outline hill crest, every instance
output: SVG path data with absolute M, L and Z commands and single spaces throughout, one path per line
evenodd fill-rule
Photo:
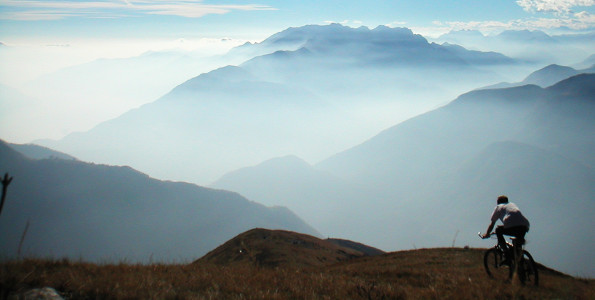
M 330 239 L 323 240 L 309 235 L 290 231 L 255 228 L 236 236 L 193 263 L 209 263 L 217 265 L 253 265 L 261 267 L 277 267 L 281 266 L 302 267 L 318 267 L 352 259 L 352 258 L 383 254 L 383 251 L 361 244 L 349 241 Z

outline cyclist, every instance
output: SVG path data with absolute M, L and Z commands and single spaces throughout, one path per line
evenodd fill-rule
M 498 219 L 502 221 L 503 225 L 498 226 L 496 229 L 496 234 L 498 239 L 498 243 L 501 248 L 507 252 L 507 246 L 503 235 L 515 236 L 521 243 L 524 243 L 524 238 L 529 229 L 530 224 L 527 218 L 524 217 L 517 205 L 509 201 L 507 196 L 502 195 L 497 198 L 497 205 L 494 210 L 491 217 L 491 222 L 488 227 L 486 232 L 483 236 L 483 238 L 488 238 Z M 508 254 L 505 262 L 509 261 L 510 257 Z

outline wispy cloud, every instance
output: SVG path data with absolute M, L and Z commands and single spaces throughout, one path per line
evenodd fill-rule
M 202 1 L 178 0 L 124 0 L 116 1 L 112 0 L 100 1 L 74 1 L 68 0 L 60 1 L 22 0 L 24 1 L 9 0 L 0 2 L 0 19 L 23 20 L 53 20 L 73 17 L 118 18 L 142 14 L 159 15 L 168 15 L 192 18 L 197 18 L 212 14 L 224 14 L 233 11 L 275 10 L 275 8 L 266 5 L 248 4 L 244 5 L 226 4 L 207 4 Z
M 595 28 L 595 16 L 587 11 L 574 12 L 572 8 L 595 6 L 595 0 L 518 0 L 517 4 L 524 8 L 527 12 L 538 13 L 542 16 L 534 14 L 530 17 L 505 21 L 487 20 L 461 22 L 463 21 L 433 21 L 433 27 L 427 27 L 419 28 L 420 31 L 442 33 L 461 30 L 478 30 L 484 32 L 496 32 L 506 30 L 546 30 L 564 28 L 579 30 L 591 29 Z
M 435 21 L 433 24 L 442 29 L 442 31 L 461 30 L 478 30 L 488 32 L 507 30 L 521 30 L 525 29 L 534 30 L 540 30 L 555 29 L 564 27 L 569 29 L 582 30 L 595 27 L 595 16 L 585 11 L 573 14 L 567 17 L 553 18 L 537 18 L 512 20 L 504 22 L 498 21 L 485 21 L 463 22 L 445 22 Z
M 595 5 L 595 0 L 519 0 L 515 2 L 520 6 L 527 11 L 532 12 L 552 12 L 561 14 L 570 13 L 574 7 L 587 7 Z

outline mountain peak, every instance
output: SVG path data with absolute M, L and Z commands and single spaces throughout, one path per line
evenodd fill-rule
M 233 81 L 231 82 L 239 81 L 252 80 L 256 78 L 249 72 L 244 69 L 240 67 L 228 65 L 229 66 L 222 67 L 201 75 L 205 78 L 213 79 L 218 80 Z
M 527 84 L 533 84 L 538 85 L 542 87 L 547 87 L 552 85 L 562 80 L 575 75 L 579 73 L 578 71 L 570 67 L 557 65 L 558 64 L 552 64 L 532 73 L 524 79 L 522 83 Z
M 266 44 L 272 44 L 295 43 L 299 42 L 303 43 L 315 36 L 324 35 L 330 35 L 348 31 L 353 30 L 352 28 L 336 23 L 333 23 L 328 25 L 307 25 L 299 27 L 291 27 L 275 34 L 268 38 L 261 43 Z
M 307 167 L 307 168 L 311 167 L 309 164 L 302 159 L 294 155 L 289 155 L 281 157 L 273 158 L 264 162 L 257 166 L 268 166 L 281 165 L 279 164 L 286 165 L 290 165 L 294 167 Z
M 378 26 L 371 31 L 374 31 L 390 30 L 391 30 L 391 28 L 385 25 L 380 25 Z
M 386 32 L 399 33 L 409 35 L 414 35 L 413 31 L 411 29 L 404 27 L 389 27 L 385 25 L 380 25 L 370 31 L 375 32 Z
M 234 66 L 229 65 L 224 67 L 213 70 L 190 79 L 178 86 L 174 88 L 173 93 L 176 93 L 181 91 L 197 89 L 201 87 L 207 86 L 215 82 L 232 82 L 255 81 L 258 79 L 248 71 L 240 67 Z
M 215 185 L 225 185 L 230 180 L 236 180 L 233 178 L 243 178 L 241 181 L 249 180 L 249 178 L 254 179 L 253 174 L 261 174 L 261 176 L 257 176 L 261 182 L 267 176 L 264 174 L 275 174 L 274 177 L 268 179 L 278 178 L 278 176 L 282 176 L 286 178 L 295 176 L 297 173 L 302 174 L 310 174 L 312 177 L 312 166 L 300 158 L 294 155 L 290 155 L 286 156 L 273 158 L 256 165 L 239 169 L 226 174 L 215 183 Z
M 403 40 L 406 37 L 418 40 L 425 39 L 419 35 L 415 35 L 409 28 L 393 28 L 382 25 L 378 26 L 372 30 L 364 26 L 358 28 L 354 28 L 335 23 L 327 25 L 308 25 L 300 27 L 292 27 L 273 35 L 264 41 L 263 44 L 283 44 L 292 43 L 296 44 L 300 43 L 303 45 L 308 42 L 329 40 L 330 39 L 336 41 L 340 40 L 344 41 L 353 40 L 364 41 L 367 39 L 375 39 L 373 40 L 384 39 L 393 40 L 398 37 L 399 40 Z
M 539 30 L 530 30 L 524 29 L 526 30 L 510 30 L 504 31 L 497 36 L 497 37 L 512 40 L 518 40 L 544 42 L 554 42 L 555 40 L 550 36 L 544 32 Z

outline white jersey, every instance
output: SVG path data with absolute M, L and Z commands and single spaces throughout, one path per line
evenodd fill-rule
M 502 222 L 505 228 L 508 228 L 518 226 L 526 226 L 528 229 L 530 225 L 529 222 L 523 215 L 517 206 L 513 203 L 510 202 L 497 205 L 492 215 L 491 220 L 492 222 L 496 222 L 499 218 Z

